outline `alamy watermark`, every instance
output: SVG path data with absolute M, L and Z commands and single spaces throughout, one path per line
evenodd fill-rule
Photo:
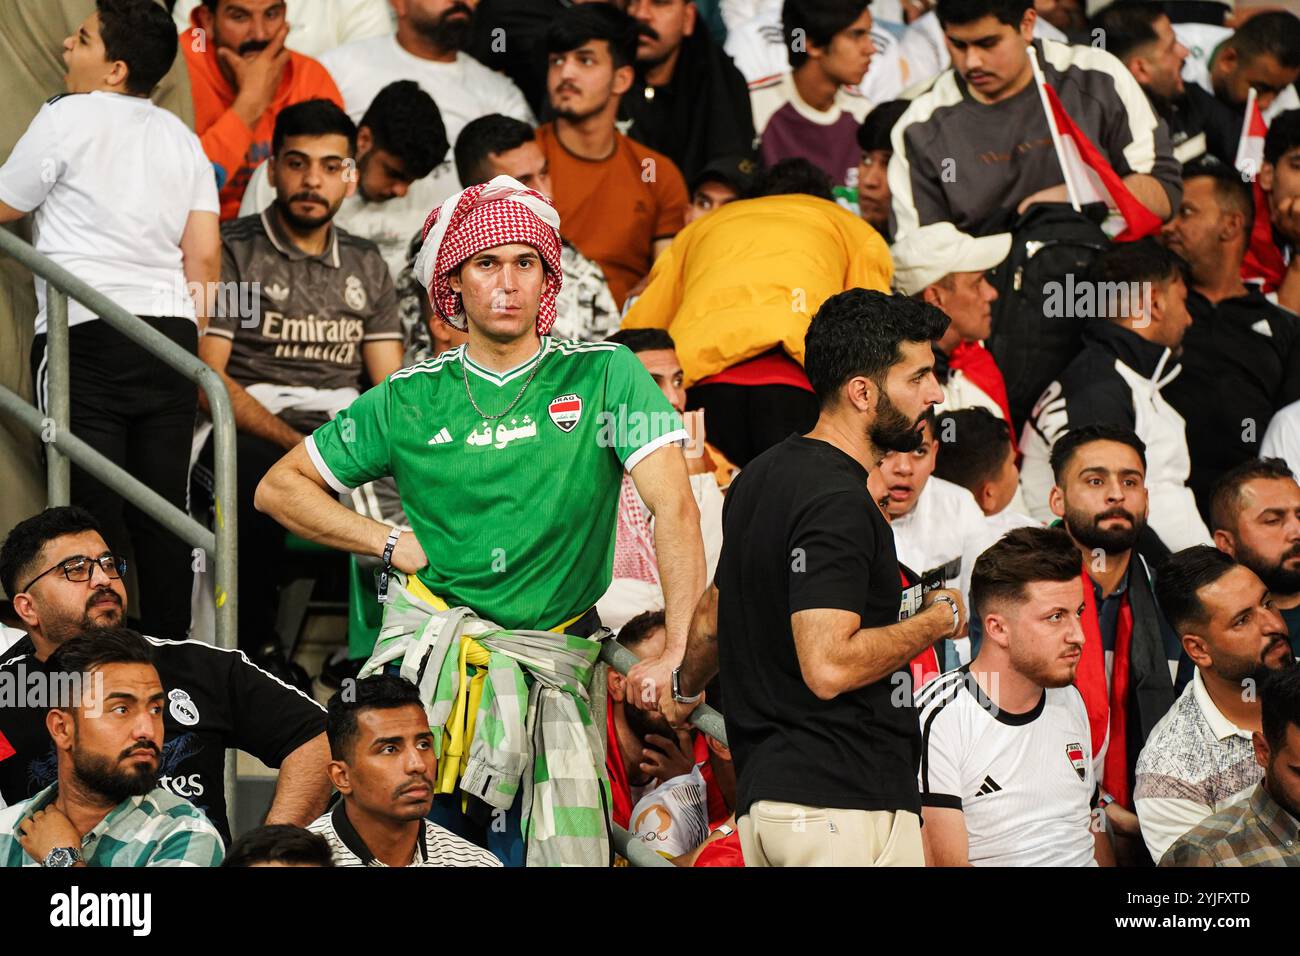
M 0 670 L 0 710 L 12 708 L 29 708 L 40 710 L 52 708 L 64 709 L 81 708 L 85 716 L 94 718 L 101 715 L 104 699 L 104 682 L 102 672 L 78 673 L 49 673 L 42 669 L 28 670 L 24 662 L 20 660 L 12 670 Z
M 260 325 L 262 314 L 262 287 L 260 282 L 217 281 L 206 283 L 181 281 L 178 277 L 174 283 L 157 282 L 152 285 L 153 306 L 152 313 L 156 315 L 173 315 L 177 302 L 184 302 L 186 298 L 197 303 L 207 303 L 208 313 L 210 317 L 237 318 L 241 328 L 255 328 Z M 276 290 L 273 285 L 269 290 L 273 294 Z
M 1074 274 L 1066 274 L 1064 282 L 1053 281 L 1043 284 L 1043 313 L 1046 318 L 1135 318 L 1134 327 L 1145 327 L 1150 324 L 1152 312 L 1152 283 L 1147 281 L 1139 282 L 1096 282 L 1088 280 L 1076 280 Z

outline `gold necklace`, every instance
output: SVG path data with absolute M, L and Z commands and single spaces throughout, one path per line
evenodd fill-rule
M 462 366 L 463 380 L 467 396 L 473 408 L 485 421 L 494 421 L 502 418 L 510 412 L 520 400 L 539 369 L 544 356 L 539 354 L 535 365 L 517 394 L 504 411 L 496 415 L 487 415 L 479 406 L 472 395 L 468 381 L 467 363 L 469 362 L 467 351 L 463 356 Z

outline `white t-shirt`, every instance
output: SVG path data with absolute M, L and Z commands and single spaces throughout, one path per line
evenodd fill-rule
M 0 201 L 24 212 L 34 211 L 35 248 L 133 314 L 195 318 L 194 305 L 186 290 L 180 243 L 190 211 L 219 213 L 214 170 L 194 133 L 173 114 L 140 97 L 104 92 L 59 96 L 42 106 L 0 170 Z M 39 334 L 46 330 L 46 283 L 38 277 L 36 287 L 39 309 L 34 330 Z M 70 326 L 97 318 L 93 313 L 70 298 L 68 318 Z
M 339 46 L 352 41 L 391 33 L 396 25 L 389 0 L 287 0 L 286 18 L 291 27 L 285 44 L 290 50 L 315 58 Z M 191 16 L 193 9 L 201 5 L 204 0 L 178 0 L 172 14 L 179 30 L 184 31 L 192 25 Z
M 688 773 L 668 780 L 640 797 L 633 808 L 629 823 L 629 829 L 633 836 L 661 855 L 671 858 L 690 852 L 704 842 L 709 834 L 706 784 L 698 766 Z
M 458 52 L 453 62 L 441 62 L 417 57 L 401 48 L 394 34 L 349 43 L 324 54 L 320 59 L 333 78 L 342 96 L 347 113 L 358 124 L 376 95 L 390 83 L 401 80 L 414 80 L 433 98 L 441 114 L 449 142 L 454 144 L 464 126 L 474 119 L 489 114 L 502 114 L 533 124 L 535 120 L 522 93 L 509 78 L 483 65 L 464 52 Z
M 984 516 L 982 527 L 973 532 L 971 539 L 973 543 L 971 560 L 964 563 L 960 579 L 960 590 L 969 610 L 971 606 L 969 591 L 971 576 L 975 562 L 980 555 L 999 540 L 1009 531 L 1023 527 L 1043 527 L 1043 523 L 1022 513 L 1017 509 L 1014 501 L 997 514 Z
M 917 573 L 925 581 L 942 575 L 944 587 L 957 588 L 967 567 L 983 549 L 978 546 L 987 537 L 986 518 L 967 489 L 932 475 L 922 489 L 912 511 L 891 521 L 898 561 Z
M 1087 712 L 1079 691 L 1073 686 L 1046 689 L 1036 708 L 1024 714 L 1003 713 L 986 697 L 966 666 L 940 676 L 917 693 L 917 706 L 922 735 L 922 759 L 919 779 L 922 806 L 961 809 L 969 839 L 969 860 L 975 866 L 1095 866 L 1090 806 L 1096 785 Z
M 1260 458 L 1282 458 L 1294 473 L 1300 474 L 1300 401 L 1286 405 L 1276 413 L 1271 420 L 1260 447 Z
M 1173 25 L 1174 36 L 1189 52 L 1184 62 L 1181 75 L 1185 83 L 1197 84 L 1210 93 L 1214 93 L 1210 76 L 1210 60 L 1216 48 L 1234 32 L 1228 28 L 1209 24 L 1189 23 L 1178 23 Z M 1266 121 L 1271 122 L 1280 112 L 1300 108 L 1300 99 L 1293 84 L 1285 88 L 1262 114 Z
M 728 33 L 724 50 L 750 85 L 791 72 L 781 21 L 781 6 L 777 4 L 759 10 L 757 14 Z M 862 115 L 873 105 L 897 98 L 903 87 L 898 62 L 898 39 L 903 35 L 903 23 L 890 21 L 872 5 L 873 21 L 871 35 L 876 51 L 862 80 L 856 87 L 848 88 L 853 95 L 863 100 Z M 755 116 L 755 131 L 761 134 L 766 116 L 761 124 Z M 860 121 L 863 117 L 855 110 L 854 114 Z

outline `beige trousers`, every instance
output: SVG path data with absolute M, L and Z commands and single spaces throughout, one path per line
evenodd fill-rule
M 772 801 L 756 801 L 737 822 L 746 866 L 782 867 L 836 866 L 855 867 L 900 866 L 924 866 L 919 816 L 909 811 L 873 811 L 817 808 Z

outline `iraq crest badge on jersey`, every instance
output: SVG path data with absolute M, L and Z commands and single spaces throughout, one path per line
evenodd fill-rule
M 1086 779 L 1086 761 L 1083 748 L 1080 743 L 1070 743 L 1066 745 L 1067 757 L 1081 780 Z
M 548 404 L 548 413 L 551 420 L 560 430 L 566 433 L 571 432 L 579 422 L 582 413 L 583 401 L 577 394 L 567 394 L 555 398 Z

